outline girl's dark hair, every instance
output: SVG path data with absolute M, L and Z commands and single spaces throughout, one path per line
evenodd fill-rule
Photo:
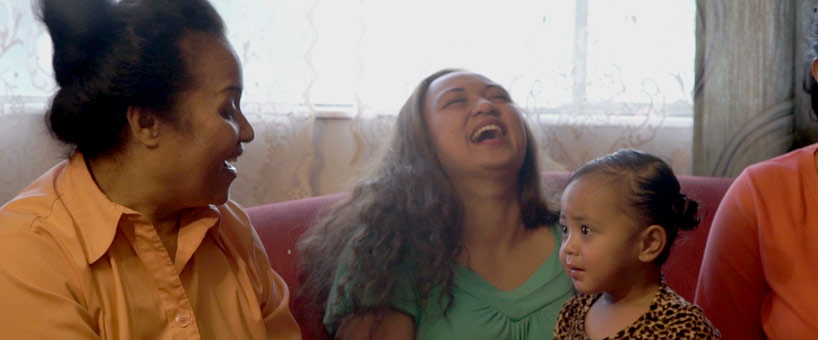
M 192 51 L 183 47 L 182 41 L 193 32 L 200 32 L 224 37 L 223 20 L 207 0 L 123 0 L 116 3 L 109 0 L 39 0 L 39 16 L 48 28 L 53 44 L 53 69 L 59 89 L 53 98 L 45 119 L 53 135 L 90 158 L 115 151 L 122 145 L 128 107 L 140 107 L 148 110 L 161 119 L 175 123 L 181 120 L 175 116 L 175 105 L 180 93 L 190 88 L 192 79 L 189 68 Z
M 643 226 L 658 225 L 665 229 L 667 236 L 667 244 L 655 261 L 659 265 L 665 262 L 679 230 L 692 230 L 697 226 L 700 220 L 698 214 L 698 203 L 681 193 L 679 182 L 669 165 L 657 157 L 641 151 L 625 149 L 593 160 L 582 166 L 570 176 L 569 183 L 583 176 L 590 174 L 603 174 L 611 177 L 611 182 L 626 192 L 627 206 L 633 214 L 633 218 Z
M 805 62 L 803 88 L 811 96 L 811 105 L 812 109 L 811 116 L 814 119 L 818 119 L 818 88 L 816 88 L 816 82 L 812 74 L 812 63 L 814 59 L 818 58 L 818 3 L 813 9 L 812 18 L 810 24 L 809 30 L 806 37 L 807 43 L 807 52 Z
M 429 135 L 422 110 L 427 89 L 434 80 L 458 70 L 442 70 L 424 79 L 417 87 L 400 110 L 390 145 L 373 174 L 357 184 L 350 196 L 334 207 L 325 218 L 306 232 L 299 241 L 298 248 L 302 255 L 300 276 L 304 283 L 302 296 L 308 296 L 313 310 L 324 310 L 342 252 L 349 247 L 351 258 L 344 259 L 349 264 L 336 289 L 340 296 L 348 297 L 352 305 L 352 313 L 380 313 L 390 306 L 400 279 L 410 279 L 419 296 L 418 305 L 424 304 L 434 288 L 439 288 L 441 302 L 448 297 L 448 307 L 452 304 L 453 267 L 457 256 L 462 250 L 461 238 L 463 207 L 443 169 Z M 518 176 L 520 192 L 519 197 L 523 222 L 527 228 L 535 228 L 553 223 L 557 217 L 547 209 L 541 194 L 535 141 L 527 125 L 523 120 L 527 143 L 526 155 Z

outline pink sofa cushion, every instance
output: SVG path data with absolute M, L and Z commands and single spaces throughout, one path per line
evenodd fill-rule
M 716 211 L 723 197 L 733 180 L 731 178 L 684 176 L 679 176 L 682 192 L 699 202 L 701 220 L 699 226 L 691 232 L 683 232 L 679 234 L 664 269 L 668 285 L 690 302 L 694 300 L 697 281 L 708 234 Z
M 300 282 L 297 276 L 299 256 L 295 249 L 295 245 L 300 235 L 320 217 L 320 213 L 324 212 L 346 194 L 337 194 L 251 207 L 246 210 L 267 252 L 272 267 L 288 284 L 291 296 L 290 307 L 293 314 L 301 328 L 303 340 L 329 338 L 323 327 L 320 312 L 306 309 L 303 297 L 299 296 Z

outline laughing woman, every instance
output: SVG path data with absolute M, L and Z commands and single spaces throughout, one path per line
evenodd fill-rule
M 240 109 L 242 74 L 236 55 L 226 39 L 221 18 L 207 0 L 45 0 L 40 3 L 40 16 L 50 32 L 54 48 L 53 65 L 58 87 L 46 117 L 54 136 L 73 147 L 70 158 L 53 167 L 0 210 L 0 339 L 300 339 L 300 332 L 288 309 L 288 291 L 283 281 L 272 271 L 262 245 L 241 208 L 228 199 L 229 188 L 237 173 L 231 163 L 255 135 Z
M 557 255 L 559 232 L 553 225 L 556 217 L 547 210 L 540 192 L 534 141 L 519 111 L 504 88 L 481 75 L 462 71 L 445 70 L 432 75 L 421 82 L 399 113 L 393 139 L 375 174 L 358 184 L 352 194 L 301 240 L 308 291 L 316 293 L 316 305 L 326 305 L 325 325 L 337 338 L 464 339 L 550 339 L 560 306 L 573 294 L 572 283 L 561 269 Z

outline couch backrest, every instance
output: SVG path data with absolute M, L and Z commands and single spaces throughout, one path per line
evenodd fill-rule
M 322 327 L 319 312 L 304 309 L 305 304 L 298 293 L 301 286 L 297 276 L 297 265 L 299 257 L 294 245 L 302 233 L 324 212 L 346 194 L 336 194 L 252 207 L 247 209 L 250 218 L 266 248 L 272 267 L 289 285 L 292 298 L 290 303 L 292 311 L 302 329 L 304 339 L 326 339 L 327 335 Z M 689 301 L 693 301 L 697 279 L 707 236 L 714 213 L 728 187 L 733 179 L 695 176 L 679 176 L 683 192 L 700 202 L 702 220 L 698 228 L 690 232 L 683 232 L 678 236 L 668 260 L 663 269 L 668 285 Z M 548 172 L 543 174 L 543 183 L 551 194 L 559 193 L 564 187 L 568 177 L 568 172 Z
M 303 340 L 329 338 L 322 325 L 321 318 L 317 311 L 308 310 L 299 292 L 301 286 L 297 275 L 298 269 L 299 255 L 295 248 L 296 243 L 301 234 L 319 218 L 321 213 L 325 211 L 346 194 L 336 194 L 251 207 L 246 209 L 249 216 L 267 252 L 272 267 L 288 284 L 291 296 L 290 304 L 291 310 L 302 330 Z
M 701 218 L 699 226 L 691 232 L 683 232 L 678 236 L 670 255 L 663 269 L 669 286 L 670 286 L 690 302 L 694 301 L 694 297 L 700 268 L 708 235 L 714 215 L 724 195 L 732 182 L 732 178 L 679 176 L 682 191 L 688 196 L 700 202 Z

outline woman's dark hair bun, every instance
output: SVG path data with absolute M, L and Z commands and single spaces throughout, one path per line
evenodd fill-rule
M 116 29 L 112 14 L 113 3 L 109 0 L 41 0 L 39 4 L 39 17 L 46 25 L 52 39 L 54 52 L 53 64 L 56 81 L 62 87 L 67 87 L 77 82 L 77 78 L 85 76 L 93 70 L 96 59 L 108 49 L 115 38 Z
M 689 198 L 682 193 L 673 205 L 673 213 L 677 216 L 676 219 L 679 229 L 684 230 L 692 230 L 697 227 L 700 221 L 698 213 L 698 204 L 696 201 Z
M 53 98 L 45 118 L 52 135 L 64 142 L 72 145 L 88 159 L 114 152 L 123 145 L 128 107 L 140 107 L 162 120 L 173 123 L 181 121 L 175 106 L 178 97 L 194 83 L 188 62 L 194 59 L 193 50 L 183 48 L 182 42 L 191 31 L 210 34 L 219 39 L 224 39 L 224 22 L 207 0 L 122 0 L 115 3 L 111 0 L 39 0 L 39 19 L 47 26 L 54 48 L 52 64 L 59 89 Z

